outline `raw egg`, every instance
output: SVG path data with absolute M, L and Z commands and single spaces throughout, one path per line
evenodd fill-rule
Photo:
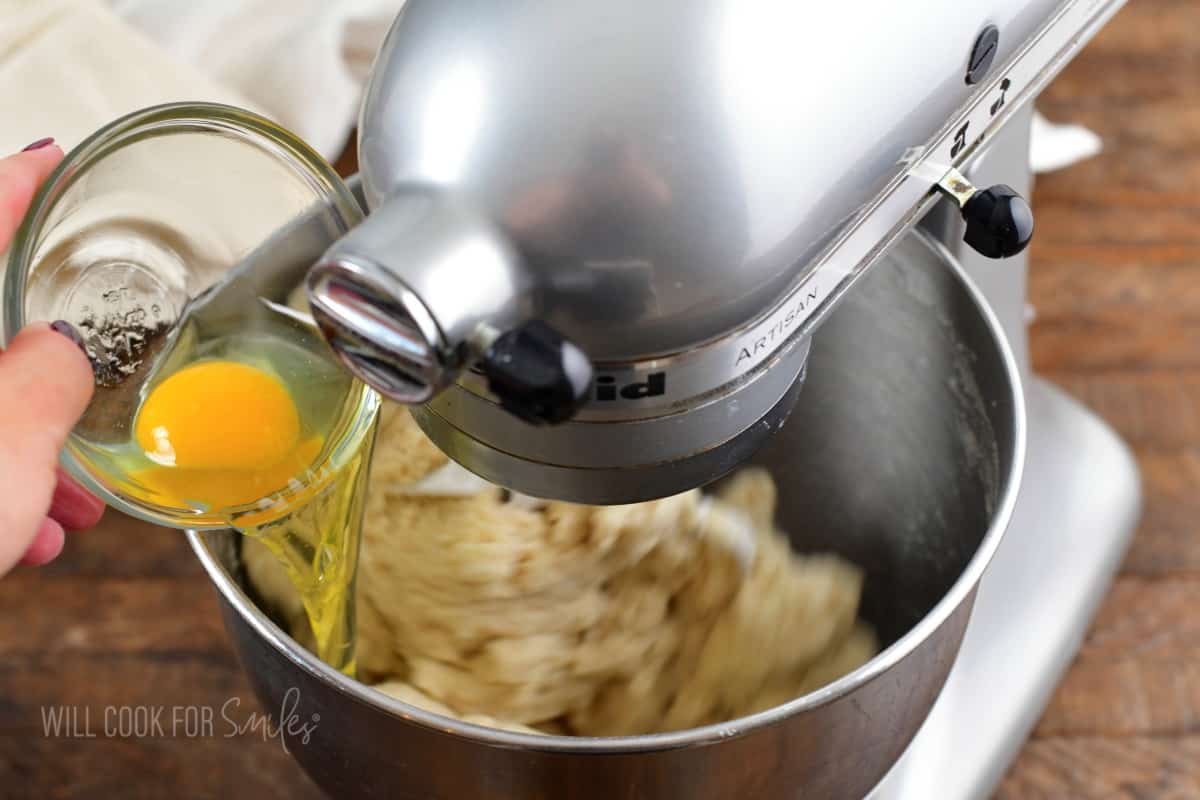
M 196 363 L 169 376 L 152 390 L 140 409 L 134 426 L 137 445 L 157 466 L 141 471 L 137 480 L 174 503 L 200 504 L 215 510 L 251 503 L 282 489 L 305 472 L 320 452 L 322 439 L 313 435 L 302 439 L 300 414 L 286 387 L 272 374 L 244 363 L 214 360 Z

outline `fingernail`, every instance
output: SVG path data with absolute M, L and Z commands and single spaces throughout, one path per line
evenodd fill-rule
M 57 333 L 62 335 L 70 340 L 86 354 L 86 347 L 82 338 L 75 328 L 67 322 L 62 320 L 51 322 L 50 328 Z
M 54 144 L 55 140 L 53 137 L 46 137 L 37 140 L 24 147 L 21 152 L 31 151 L 43 148 Z

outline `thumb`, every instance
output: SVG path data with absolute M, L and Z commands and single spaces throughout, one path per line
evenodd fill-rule
M 55 485 L 58 456 L 72 428 L 85 410 L 93 392 L 93 376 L 87 357 L 72 340 L 43 324 L 26 327 L 13 340 L 9 348 L 0 355 L 0 575 L 12 567 L 25 552 L 49 509 Z

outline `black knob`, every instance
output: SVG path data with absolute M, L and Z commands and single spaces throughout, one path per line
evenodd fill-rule
M 1028 203 L 1013 188 L 1000 184 L 977 192 L 962 206 L 962 215 L 967 224 L 964 241 L 982 255 L 989 258 L 1006 258 L 1019 254 L 1027 247 L 1034 233 L 1034 223 L 1032 211 Z
M 500 335 L 485 352 L 478 369 L 487 377 L 489 388 L 509 412 L 532 424 L 557 424 L 570 419 L 586 399 L 592 382 L 593 372 L 590 361 L 582 351 L 544 322 L 533 321 Z

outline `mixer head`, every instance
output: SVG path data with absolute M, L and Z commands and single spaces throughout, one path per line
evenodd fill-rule
M 671 494 L 713 481 L 750 454 L 783 423 L 802 382 L 813 332 L 847 289 L 943 195 L 957 203 L 967 221 L 967 243 L 991 258 L 1015 255 L 1029 243 L 1034 223 L 1027 203 L 1004 185 L 978 190 L 959 171 L 1020 106 L 1036 94 L 1102 15 L 1104 3 L 1043 0 L 973 4 L 938 0 L 887 8 L 867 27 L 854 4 L 786 4 L 760 0 L 611 0 L 554 4 L 477 0 L 409 0 L 377 59 L 362 110 L 358 148 L 369 218 L 330 249 L 308 277 L 313 315 L 346 367 L 393 399 L 408 404 L 432 440 L 467 469 L 520 492 L 588 503 L 625 503 Z M 936 37 L 913 20 L 939 19 Z

